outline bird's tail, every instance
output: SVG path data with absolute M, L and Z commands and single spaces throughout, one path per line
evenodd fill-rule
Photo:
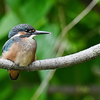
M 17 79 L 19 75 L 19 71 L 17 70 L 8 70 L 9 74 L 10 74 L 10 78 L 13 80 L 16 80 Z

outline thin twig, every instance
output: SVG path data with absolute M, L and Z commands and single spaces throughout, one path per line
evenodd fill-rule
M 57 50 L 55 49 L 59 48 L 59 46 L 66 33 L 70 30 L 83 18 L 88 14 L 91 10 L 99 1 L 100 0 L 92 0 L 92 1 L 80 14 L 71 22 L 61 31 L 61 33 L 57 39 L 57 40 L 54 47 L 56 47 L 53 49 Z
M 53 71 L 49 71 L 46 77 L 42 82 L 38 88 L 35 93 L 31 99 L 32 100 L 37 100 L 38 98 L 47 86 L 49 82 L 52 78 L 55 72 L 55 70 L 51 70 Z

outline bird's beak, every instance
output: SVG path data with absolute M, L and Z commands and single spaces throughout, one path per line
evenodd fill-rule
M 31 34 L 34 35 L 38 35 L 47 34 L 51 34 L 51 32 L 41 31 L 37 31 L 36 29 L 36 31 Z

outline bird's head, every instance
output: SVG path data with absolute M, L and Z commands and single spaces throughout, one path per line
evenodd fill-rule
M 20 36 L 21 38 L 28 37 L 32 37 L 32 38 L 37 35 L 44 34 L 50 34 L 50 32 L 40 31 L 35 30 L 35 28 L 28 24 L 21 24 L 17 25 L 18 26 L 13 27 L 9 33 L 8 37 L 11 38 L 11 37 Z

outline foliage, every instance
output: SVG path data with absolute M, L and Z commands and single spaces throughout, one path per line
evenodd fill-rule
M 100 14 L 99 12 L 100 8 L 100 2 L 96 5 L 94 9 L 93 8 L 89 14 L 87 15 L 65 35 L 62 41 L 62 45 L 61 45 L 55 49 L 54 49 L 56 45 L 55 44 L 58 37 L 65 26 L 67 25 L 85 9 L 89 3 L 85 0 L 31 0 L 7 0 L 3 1 L 0 1 L 2 5 L 1 4 L 0 11 L 0 49 L 2 49 L 2 47 L 5 42 L 8 38 L 8 34 L 11 28 L 16 25 L 22 23 L 27 23 L 35 27 L 36 30 L 40 30 L 49 31 L 53 34 L 49 35 L 46 35 L 34 37 L 37 42 L 38 46 L 36 56 L 37 54 L 37 59 L 44 59 L 56 57 L 58 53 L 62 56 L 77 52 L 79 51 L 87 48 L 98 43 L 99 43 L 100 37 L 100 22 L 99 18 Z M 88 91 L 86 95 L 76 94 L 73 93 L 72 95 L 59 92 L 53 93 L 48 90 L 49 89 L 51 85 L 55 86 L 59 88 L 59 86 L 72 86 L 87 85 L 85 86 L 95 85 L 99 86 L 100 82 L 100 58 L 91 61 L 80 64 L 73 67 L 58 69 L 56 71 L 53 77 L 47 86 L 38 99 L 39 100 L 99 100 L 100 96 L 96 96 L 88 93 Z M 3 69 L 0 69 L 0 100 L 29 100 L 33 97 L 35 92 L 41 83 L 45 78 L 50 71 L 27 72 L 21 71 L 20 74 L 19 79 L 15 81 L 11 81 L 10 79 L 7 71 Z M 60 47 L 61 51 L 59 53 L 59 49 Z M 83 89 L 83 90 L 88 88 L 88 87 Z M 1 56 L 1 51 L 0 54 Z

